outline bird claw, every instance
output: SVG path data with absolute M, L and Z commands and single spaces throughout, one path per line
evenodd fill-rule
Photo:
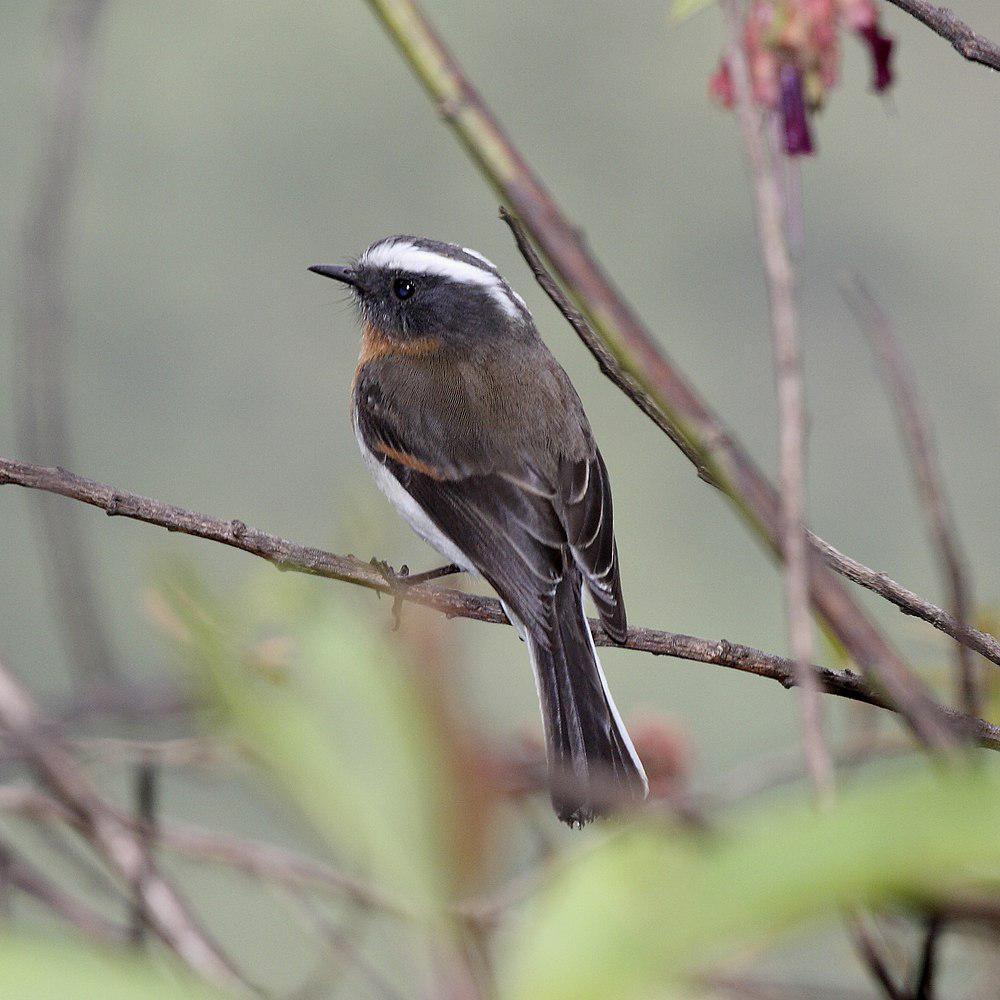
M 392 620 L 391 630 L 396 631 L 400 628 L 403 602 L 410 585 L 408 581 L 409 569 L 407 565 L 403 564 L 398 572 L 386 561 L 373 557 L 369 562 L 383 577 L 393 601 L 391 612 Z M 380 599 L 382 593 L 377 591 Z

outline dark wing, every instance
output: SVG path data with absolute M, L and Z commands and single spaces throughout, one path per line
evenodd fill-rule
M 504 600 L 518 618 L 534 631 L 543 629 L 550 614 L 553 595 L 565 571 L 566 535 L 550 497 L 497 473 L 462 475 L 425 449 L 409 447 L 401 431 L 376 410 L 357 403 L 357 428 L 367 448 L 384 464 L 444 535 L 452 540 Z
M 626 613 L 621 588 L 617 550 L 614 534 L 612 498 L 608 473 L 600 452 L 595 448 L 594 455 L 587 459 L 563 462 L 559 475 L 559 513 L 574 560 L 581 571 L 597 608 L 603 625 L 611 638 L 618 642 L 625 642 L 627 626 Z
M 551 601 L 558 583 L 575 564 L 584 578 L 608 634 L 617 642 L 625 640 L 626 618 L 619 574 L 609 477 L 598 449 L 588 459 L 561 461 L 554 485 L 535 469 L 472 472 L 457 467 L 433 449 L 433 443 L 409 432 L 380 405 L 372 405 L 363 393 L 355 394 L 358 429 L 366 446 L 390 471 L 436 525 L 463 552 L 524 623 L 543 626 L 551 613 Z

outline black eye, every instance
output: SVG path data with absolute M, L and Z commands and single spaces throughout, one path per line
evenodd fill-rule
M 414 294 L 416 287 L 412 281 L 406 278 L 398 278 L 393 281 L 392 287 L 392 291 L 395 297 L 401 300 L 405 300 L 409 298 Z

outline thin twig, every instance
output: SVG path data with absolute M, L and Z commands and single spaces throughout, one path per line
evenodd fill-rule
M 519 219 L 501 205 L 498 214 L 511 230 L 518 248 L 537 281 L 571 326 L 596 361 L 602 374 L 621 390 L 650 420 L 672 440 L 698 469 L 699 475 L 709 483 L 715 485 L 709 470 L 702 462 L 697 449 L 692 448 L 646 389 L 622 367 L 617 359 L 583 314 L 572 303 L 543 263 Z
M 155 764 L 149 760 L 144 760 L 135 767 L 135 795 L 136 805 L 135 814 L 136 826 L 145 858 L 152 858 L 152 847 L 156 834 L 156 787 L 157 769 Z M 142 889 L 142 880 L 138 879 L 133 888 L 134 894 L 130 932 L 131 942 L 137 946 L 142 946 L 145 941 L 148 920 Z
M 809 612 L 807 551 L 805 531 L 805 405 L 793 270 L 786 242 L 782 195 L 773 160 L 769 154 L 751 90 L 750 74 L 744 50 L 744 24 L 738 5 L 730 0 L 724 6 L 730 34 L 728 62 L 736 96 L 736 108 L 753 180 L 758 234 L 770 306 L 773 357 L 778 401 L 779 443 L 785 602 L 789 636 L 798 682 L 804 758 L 819 803 L 828 804 L 835 788 L 829 753 L 824 741 L 820 691 L 812 668 L 812 626 Z
M 857 917 L 848 921 L 848 928 L 859 956 L 880 988 L 887 1000 L 906 1000 L 903 992 L 894 981 L 885 959 L 871 929 L 862 917 Z
M 0 485 L 7 483 L 50 492 L 100 508 L 110 515 L 128 518 L 219 543 L 253 554 L 284 570 L 304 573 L 349 583 L 386 594 L 397 590 L 375 566 L 351 556 L 342 556 L 298 544 L 247 526 L 243 521 L 217 519 L 80 477 L 63 469 L 41 467 L 0 459 Z M 797 684 L 791 660 L 723 639 L 712 640 L 642 627 L 629 628 L 625 644 L 612 641 L 597 620 L 590 620 L 596 645 L 613 646 L 721 666 L 775 680 L 788 689 Z M 406 599 L 452 617 L 459 617 L 500 624 L 509 624 L 498 600 L 422 583 L 405 590 Z M 897 712 L 894 703 L 871 687 L 856 673 L 815 667 L 823 691 Z M 983 746 L 1000 749 L 1000 729 L 981 719 L 942 710 L 947 724 L 971 735 Z
M 68 338 L 64 262 L 60 260 L 79 158 L 82 124 L 91 75 L 92 41 L 103 2 L 99 0 L 60 5 L 56 20 L 57 46 L 50 103 L 44 112 L 45 147 L 37 173 L 36 188 L 23 224 L 23 270 L 18 290 L 21 320 L 18 325 L 24 369 L 16 422 L 19 445 L 25 455 L 54 463 L 70 463 L 71 451 L 64 377 L 64 359 Z M 112 645 L 103 623 L 92 581 L 91 563 L 75 512 L 55 509 L 47 500 L 34 508 L 39 545 L 47 559 L 58 625 L 62 630 L 70 662 L 76 665 L 79 686 L 87 688 L 116 679 Z
M 382 971 L 370 960 L 356 940 L 350 929 L 335 925 L 320 909 L 312 899 L 299 890 L 288 891 L 288 896 L 305 921 L 315 932 L 332 955 L 342 958 L 356 968 L 366 981 L 370 992 L 381 1000 L 406 1000 L 405 995 L 383 975 Z
M 263 842 L 239 838 L 187 824 L 163 820 L 158 824 L 157 845 L 162 849 L 196 863 L 215 864 L 293 891 L 307 890 L 349 901 L 362 909 L 405 919 L 420 915 L 391 893 L 354 876 L 332 868 L 323 862 L 288 849 Z M 81 829 L 80 820 L 68 807 L 57 799 L 33 788 L 20 785 L 0 785 L 0 813 L 17 816 L 39 824 L 65 823 L 76 829 Z M 471 898 L 454 904 L 455 916 L 485 926 L 495 923 L 501 912 L 522 901 L 536 885 L 541 874 L 532 869 L 492 896 Z M 134 829 L 135 825 L 127 815 L 119 814 L 119 818 Z
M 706 480 L 717 486 L 776 554 L 780 555 L 781 519 L 779 495 L 736 440 L 666 356 L 613 285 L 586 246 L 579 230 L 571 224 L 513 143 L 413 0 L 368 0 L 440 110 L 490 182 L 518 216 L 621 368 L 646 390 L 670 426 L 670 435 Z M 903 659 L 835 577 L 825 572 L 817 556 L 809 560 L 811 602 L 855 662 L 887 690 L 910 724 L 927 743 L 947 742 L 947 729 L 928 692 L 912 675 Z
M 980 654 L 995 664 L 1000 665 L 1000 641 L 993 635 L 962 623 L 952 615 L 896 582 L 885 573 L 872 569 L 844 554 L 814 534 L 810 534 L 809 541 L 819 554 L 847 578 L 871 591 L 893 604 L 904 614 L 924 620 L 935 628 Z
M 0 844 L 0 863 L 10 884 L 27 895 L 37 900 L 62 919 L 87 936 L 104 944 L 122 944 L 128 939 L 127 929 L 108 920 L 85 904 L 66 893 L 35 867 L 15 853 L 9 845 Z
M 727 61 L 734 87 L 737 113 L 753 184 L 758 238 L 768 294 L 778 409 L 782 528 L 786 614 L 799 689 L 802 723 L 802 739 L 806 768 L 819 806 L 831 806 L 835 789 L 832 761 L 824 738 L 820 699 L 814 673 L 810 670 L 812 637 L 808 598 L 807 541 L 805 523 L 805 405 L 794 274 L 786 239 L 786 218 L 774 158 L 769 151 L 762 120 L 755 103 L 745 48 L 745 28 L 742 6 L 734 0 L 725 0 L 723 7 L 729 38 Z M 860 913 L 847 916 L 848 930 L 863 961 L 891 1000 L 896 1000 L 885 963 Z M 914 727 L 931 745 L 944 746 L 951 744 L 953 736 L 940 728 L 930 705 L 912 706 Z
M 943 38 L 949 41 L 955 50 L 966 59 L 1000 72 L 1000 46 L 978 34 L 968 25 L 957 17 L 951 10 L 937 6 L 925 0 L 887 0 L 915 18 Z
M 904 613 L 921 619 L 1000 666 L 1000 642 L 995 637 L 960 622 L 944 610 L 888 578 L 845 555 L 811 532 L 806 532 L 809 544 L 834 570 L 853 582 L 871 589 L 895 605 Z M 662 429 L 670 424 L 649 393 L 621 367 L 584 315 L 573 305 L 540 258 L 520 221 L 502 207 L 500 217 L 511 228 L 518 248 L 539 284 L 573 328 L 581 340 L 597 361 L 602 372 Z M 0 479 L 3 466 L 0 459 Z
M 293 889 L 307 888 L 348 898 L 358 906 L 403 915 L 405 909 L 388 894 L 318 861 L 288 850 L 257 841 L 245 840 L 185 824 L 163 821 L 158 824 L 157 846 L 196 862 L 218 864 L 254 877 Z M 0 812 L 20 816 L 38 823 L 61 822 L 80 830 L 80 819 L 60 801 L 35 789 L 18 785 L 0 785 Z M 131 817 L 119 813 L 118 818 L 134 830 L 138 829 Z
M 597 361 L 601 371 L 662 429 L 670 428 L 670 423 L 649 393 L 623 368 L 609 351 L 588 320 L 570 301 L 535 250 L 521 222 L 502 206 L 499 214 L 511 230 L 521 253 L 537 281 L 578 335 Z M 879 680 L 907 705 L 905 715 L 917 734 L 925 741 L 940 745 L 951 740 L 950 734 L 941 735 L 940 709 L 893 649 L 886 644 L 882 659 L 875 663 L 862 661 Z M 823 545 L 823 553 L 833 568 L 840 570 L 837 559 L 830 556 L 837 551 L 808 531 L 805 537 L 817 551 Z M 703 466 L 700 471 L 703 478 L 712 483 L 711 474 Z M 859 650 L 859 645 L 847 642 L 848 648 Z M 996 664 L 1000 665 L 1000 643 L 998 645 Z M 845 564 L 861 565 L 842 557 Z M 934 608 L 941 616 L 946 614 L 942 609 Z
M 732 769 L 709 788 L 707 798 L 709 803 L 729 807 L 804 778 L 801 753 L 789 748 L 771 754 L 749 758 Z M 854 740 L 832 752 L 835 770 L 858 768 L 875 760 L 910 756 L 917 752 L 916 744 L 903 734 L 890 737 L 865 737 Z
M 160 874 L 148 856 L 136 831 L 115 812 L 97 792 L 74 758 L 55 737 L 50 735 L 44 719 L 28 693 L 7 669 L 0 663 L 0 730 L 7 739 L 19 745 L 39 775 L 69 814 L 75 818 L 77 828 L 125 884 L 139 886 L 149 924 L 160 937 L 191 969 L 209 982 L 243 992 L 246 984 L 229 961 L 199 925 L 171 884 Z
M 933 914 L 928 920 L 924 944 L 915 984 L 912 994 L 913 1000 L 933 1000 L 935 993 L 935 977 L 937 969 L 937 956 L 940 939 L 944 926 L 944 921 L 939 914 Z
M 878 360 L 880 372 L 894 405 L 900 433 L 905 445 L 921 505 L 949 594 L 950 609 L 957 621 L 964 624 L 970 620 L 972 602 L 966 567 L 952 513 L 943 484 L 943 477 L 928 421 L 918 396 L 916 382 L 898 338 L 893 331 L 888 317 L 861 278 L 857 277 L 843 289 L 849 305 L 863 331 L 867 334 Z M 979 714 L 980 702 L 975 659 L 966 645 L 960 643 L 955 646 L 957 657 L 958 703 L 969 714 Z

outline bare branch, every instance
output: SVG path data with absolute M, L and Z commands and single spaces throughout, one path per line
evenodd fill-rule
M 929 918 L 920 962 L 917 972 L 916 983 L 912 992 L 913 1000 L 932 1000 L 936 994 L 935 987 L 935 976 L 937 969 L 937 955 L 941 934 L 944 927 L 944 921 L 940 915 L 935 914 Z
M 849 921 L 849 930 L 853 938 L 857 952 L 887 1000 L 906 1000 L 902 991 L 895 983 L 882 954 L 881 949 L 872 931 L 863 918 L 863 916 Z
M 804 777 L 801 754 L 791 747 L 765 755 L 756 755 L 743 761 L 710 787 L 707 796 L 709 803 L 730 806 L 791 783 L 798 782 Z M 913 741 L 901 733 L 890 736 L 863 736 L 833 750 L 834 770 L 854 769 L 878 760 L 912 756 L 918 750 Z
M 0 485 L 11 484 L 52 492 L 99 508 L 112 516 L 125 517 L 216 542 L 253 554 L 283 569 L 341 581 L 391 595 L 399 589 L 388 582 L 384 574 L 368 562 L 303 546 L 251 527 L 238 520 L 222 520 L 120 490 L 61 470 L 0 459 Z M 596 620 L 590 622 L 596 645 L 613 646 L 725 667 L 772 679 L 789 689 L 797 684 L 791 660 L 723 639 L 714 640 L 640 627 L 630 627 L 625 644 L 614 643 Z M 500 624 L 509 624 L 497 600 L 428 584 L 419 584 L 405 590 L 405 599 L 450 616 Z M 815 667 L 823 691 L 894 711 L 893 703 L 852 672 Z M 1000 729 L 983 720 L 945 710 L 944 719 L 986 747 L 1000 750 Z
M 969 621 L 972 603 L 965 562 L 957 537 L 957 531 L 943 484 L 943 477 L 927 420 L 919 399 L 914 378 L 898 338 L 894 334 L 888 317 L 860 278 L 856 277 L 853 283 L 843 291 L 859 324 L 869 337 L 878 360 L 881 373 L 895 407 L 898 426 L 908 454 L 921 505 L 949 593 L 951 609 L 956 619 L 963 624 Z M 979 714 L 980 704 L 975 661 L 968 647 L 959 642 L 956 646 L 959 704 L 969 714 Z
M 613 285 L 585 245 L 580 232 L 568 220 L 507 135 L 413 0 L 368 0 L 440 110 L 496 190 L 514 210 L 620 367 L 648 393 L 672 428 L 671 435 L 705 478 L 719 488 L 776 555 L 780 555 L 781 517 L 779 495 L 735 439 L 666 356 Z M 809 559 L 810 601 L 855 662 L 879 680 L 910 723 L 929 742 L 948 740 L 947 730 L 927 691 L 911 674 L 906 663 L 840 583 L 824 569 L 817 556 Z
M 46 734 L 45 720 L 26 691 L 0 663 L 0 730 L 7 739 L 19 745 L 39 775 L 75 821 L 77 828 L 126 885 L 139 885 L 147 918 L 160 937 L 196 973 L 216 985 L 242 990 L 245 984 L 228 960 L 199 926 L 175 890 L 157 871 L 135 831 L 115 813 L 98 794 L 76 761 L 57 739 Z
M 798 682 L 802 724 L 802 742 L 806 765 L 819 803 L 829 803 L 835 785 L 831 761 L 825 742 L 818 684 L 812 668 L 812 625 L 809 612 L 807 551 L 805 531 L 805 407 L 793 269 L 785 238 L 785 218 L 777 175 L 761 131 L 761 119 L 754 106 L 749 71 L 743 44 L 744 24 L 735 0 L 729 0 L 723 5 L 730 35 L 728 62 L 735 90 L 737 112 L 754 184 L 758 235 L 770 306 L 773 354 L 778 407 L 781 502 L 781 543 L 784 560 L 784 588 L 789 637 Z
M 806 532 L 809 544 L 835 571 L 854 582 L 873 590 L 898 607 L 903 613 L 918 617 L 1000 666 L 1000 642 L 993 636 L 961 623 L 942 609 L 891 580 L 840 552 L 812 532 Z M 622 368 L 582 313 L 573 305 L 539 257 L 520 222 L 502 207 L 499 214 L 511 229 L 519 249 L 537 281 L 569 323 L 598 362 L 602 372 L 666 433 L 671 425 L 648 392 Z M 698 473 L 713 486 L 709 470 L 703 466 Z
M 152 847 L 156 834 L 156 787 L 157 769 L 155 763 L 147 759 L 135 766 L 135 825 L 141 845 L 143 853 L 146 858 L 152 859 Z M 130 938 L 133 944 L 140 946 L 145 942 L 148 920 L 142 886 L 141 876 L 132 888 L 134 893 L 130 931 Z
M 101 943 L 122 944 L 128 939 L 127 929 L 105 918 L 85 904 L 66 893 L 26 860 L 17 855 L 9 846 L 0 844 L 0 859 L 5 877 L 13 886 L 41 903 L 59 917 L 87 936 Z
M 937 6 L 925 0 L 887 0 L 892 4 L 909 14 L 943 38 L 949 41 L 955 50 L 966 59 L 1000 72 L 1000 47 L 977 33 L 972 28 L 957 17 L 951 10 Z
M 157 844 L 163 849 L 201 863 L 216 863 L 256 878 L 277 883 L 291 889 L 309 889 L 346 897 L 359 906 L 403 915 L 406 911 L 390 895 L 315 860 L 288 850 L 257 841 L 244 840 L 192 826 L 164 821 L 158 826 Z M 0 812 L 21 816 L 39 823 L 65 823 L 77 829 L 83 829 L 80 818 L 59 800 L 34 789 L 16 785 L 0 786 Z M 120 821 L 136 831 L 138 827 L 125 814 L 117 814 Z
M 83 114 L 90 83 L 92 42 L 102 5 L 101 0 L 82 0 L 78 3 L 60 5 L 56 19 L 57 51 L 55 59 L 52 94 L 44 113 L 45 147 L 37 173 L 36 189 L 22 226 L 23 271 L 18 288 L 21 321 L 17 326 L 26 377 L 21 380 L 16 423 L 19 445 L 24 454 L 54 463 L 70 463 L 71 455 L 64 383 L 64 356 L 68 339 L 64 283 L 65 268 L 59 258 L 64 239 L 79 156 Z M 115 679 L 114 654 L 101 618 L 84 539 L 78 528 L 76 511 L 57 511 L 49 501 L 35 506 L 39 545 L 46 554 L 57 621 L 63 632 L 69 660 L 76 665 L 81 686 L 88 687 Z
M 559 310 L 596 361 L 602 374 L 621 390 L 657 427 L 667 435 L 696 467 L 700 477 L 711 485 L 716 485 L 710 470 L 703 462 L 698 450 L 690 445 L 653 398 L 634 377 L 624 370 L 620 363 L 583 314 L 571 302 L 540 258 L 520 221 L 501 204 L 498 214 L 511 230 L 519 250 L 539 284 Z
M 985 657 L 995 664 L 1000 664 L 1000 641 L 994 636 L 962 623 L 952 615 L 899 584 L 883 573 L 872 569 L 844 554 L 811 532 L 809 538 L 811 544 L 821 556 L 847 578 L 877 594 L 896 606 L 902 613 L 919 618 Z

